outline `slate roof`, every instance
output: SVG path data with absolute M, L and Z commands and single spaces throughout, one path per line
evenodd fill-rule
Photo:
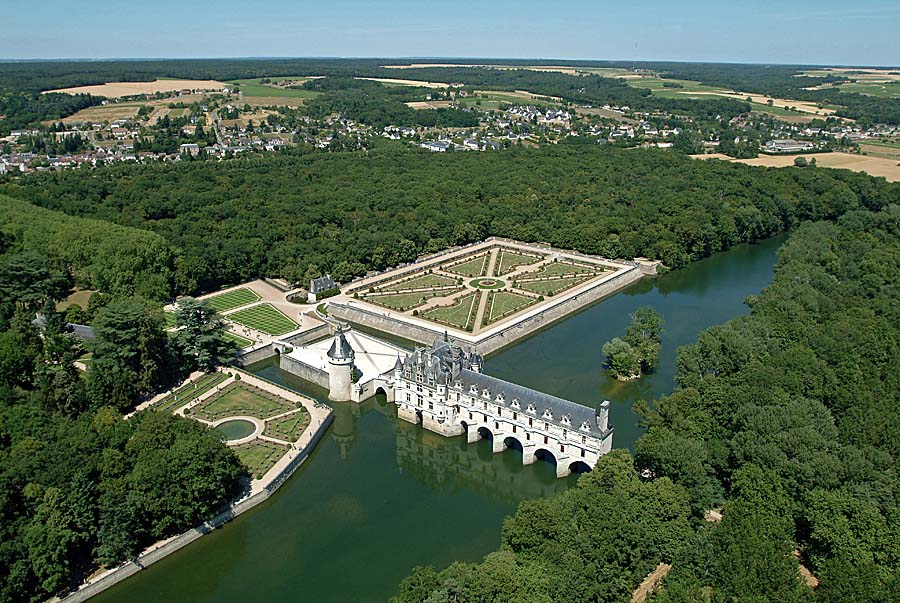
M 328 357 L 334 360 L 354 360 L 355 354 L 352 348 L 349 344 L 343 332 L 343 328 L 339 325 L 334 337 L 334 340 L 327 353 Z
M 593 434 L 598 435 L 597 413 L 594 409 L 562 398 L 541 392 L 482 373 L 483 359 L 481 355 L 473 351 L 466 350 L 452 342 L 445 336 L 435 341 L 431 348 L 419 348 L 403 362 L 404 369 L 409 368 L 413 377 L 418 371 L 451 388 L 461 385 L 462 392 L 471 395 L 473 385 L 478 396 L 493 404 L 500 404 L 543 421 L 568 429 L 577 430 L 586 422 Z M 598 434 L 603 437 L 612 430 Z M 489 398 L 483 398 L 486 390 Z
M 329 275 L 325 275 L 325 276 L 311 280 L 309 292 L 315 294 L 335 288 L 336 284 L 333 278 Z

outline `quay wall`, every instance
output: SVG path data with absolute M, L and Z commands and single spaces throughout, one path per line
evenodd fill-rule
M 291 373 L 305 380 L 313 383 L 325 389 L 329 389 L 329 376 L 327 371 L 313 367 L 294 358 L 286 354 L 281 354 L 279 361 L 279 366 L 281 369 Z
M 510 325 L 477 341 L 473 346 L 479 353 L 486 355 L 494 353 L 560 320 L 582 308 L 610 295 L 642 278 L 645 273 L 636 266 L 584 292 L 569 298 L 542 311 Z M 430 344 L 438 337 L 443 336 L 443 329 L 436 324 L 434 329 L 356 306 L 335 303 L 329 305 L 329 314 L 334 317 L 369 328 L 395 335 L 426 345 Z

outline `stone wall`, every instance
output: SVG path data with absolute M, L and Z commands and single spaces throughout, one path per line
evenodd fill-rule
M 270 343 L 256 347 L 253 347 L 246 351 L 236 356 L 236 357 L 233 363 L 240 367 L 246 366 L 262 360 L 264 360 L 276 355 L 276 350 L 273 344 Z
M 333 335 L 333 330 L 330 324 L 323 323 L 318 326 L 283 340 L 281 340 L 294 346 L 301 346 L 324 338 Z
M 634 267 L 580 294 L 576 295 L 480 340 L 474 345 L 478 352 L 484 355 L 494 353 L 570 315 L 578 310 L 612 294 L 641 279 L 644 275 L 640 268 Z M 411 340 L 428 346 L 437 338 L 443 336 L 443 331 L 438 324 L 433 329 L 358 307 L 341 304 L 330 304 L 329 309 L 330 316 Z
M 282 354 L 279 361 L 280 368 L 305 380 L 315 384 L 325 389 L 329 389 L 329 376 L 327 371 L 310 366 L 286 354 Z

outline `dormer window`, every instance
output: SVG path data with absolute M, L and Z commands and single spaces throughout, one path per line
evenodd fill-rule
M 517 398 L 514 398 L 511 404 L 512 408 L 516 409 L 517 410 L 521 408 L 520 404 Z
M 570 425 L 571 423 L 569 415 L 564 415 L 561 420 L 562 425 Z
M 526 411 L 529 413 L 536 413 L 536 410 L 533 404 L 529 404 Z
M 581 424 L 580 429 L 586 431 L 590 431 L 590 426 L 588 422 L 586 421 L 585 421 Z
M 503 394 L 501 393 L 499 393 L 496 398 L 496 402 L 499 404 L 504 404 L 505 402 L 505 398 Z
M 482 396 L 487 399 L 490 399 L 491 396 L 490 391 L 489 389 L 484 389 L 482 392 Z
M 545 419 L 552 420 L 553 418 L 552 412 L 551 412 L 549 408 L 547 410 L 546 408 L 542 416 Z
M 470 388 L 470 393 L 473 394 L 477 394 L 478 392 L 477 387 L 476 385 L 472 385 Z

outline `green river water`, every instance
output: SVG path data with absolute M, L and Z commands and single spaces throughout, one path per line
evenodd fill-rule
M 557 480 L 552 466 L 542 461 L 524 468 L 516 450 L 492 455 L 488 441 L 467 445 L 462 438 L 444 438 L 397 420 L 393 405 L 375 399 L 363 404 L 334 404 L 335 421 L 311 457 L 272 499 L 93 599 L 98 603 L 287 601 L 322 602 L 385 601 L 415 565 L 445 566 L 455 560 L 476 561 L 499 545 L 502 518 L 514 512 L 517 501 L 568 489 L 578 476 Z M 743 300 L 769 284 L 782 236 L 754 245 L 742 245 L 656 279 L 647 279 L 486 360 L 486 373 L 589 405 L 611 399 L 614 446 L 632 448 L 641 431 L 631 407 L 634 400 L 655 398 L 673 391 L 676 347 L 695 341 L 699 331 L 747 312 Z M 620 383 L 605 376 L 601 368 L 603 342 L 625 332 L 630 311 L 645 305 L 653 306 L 666 320 L 658 369 L 637 382 Z M 274 363 L 265 362 L 250 368 L 264 377 L 322 399 L 324 393 L 279 370 Z

